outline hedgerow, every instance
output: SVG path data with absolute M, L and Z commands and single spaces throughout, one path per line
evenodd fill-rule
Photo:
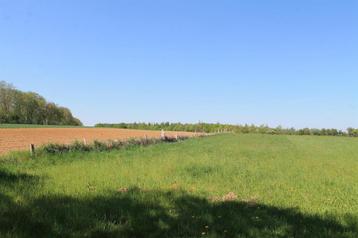
M 116 140 L 100 141 L 96 140 L 89 144 L 85 144 L 84 142 L 76 141 L 70 144 L 64 144 L 52 143 L 44 145 L 39 148 L 38 153 L 59 154 L 71 152 L 75 152 L 106 151 L 117 150 L 135 147 L 145 146 L 162 143 L 170 143 L 182 141 L 187 139 L 190 137 L 182 136 L 178 136 L 177 138 L 171 137 L 165 137 L 161 139 L 153 138 L 135 138 L 128 140 L 124 141 L 120 140 Z

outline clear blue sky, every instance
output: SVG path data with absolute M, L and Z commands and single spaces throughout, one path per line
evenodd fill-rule
M 50 0 L 0 0 L 0 79 L 12 83 L 21 90 L 38 92 L 49 100 L 68 107 L 84 122 L 89 125 L 99 122 L 141 121 L 150 122 L 158 121 L 248 123 L 302 127 L 328 127 L 345 128 L 349 126 L 358 127 L 358 0 L 335 1 L 323 0 L 270 1 L 208 0 L 155 0 L 151 1 L 121 0 Z

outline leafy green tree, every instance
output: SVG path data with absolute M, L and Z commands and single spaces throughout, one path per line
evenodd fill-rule
M 69 109 L 63 107 L 59 107 L 53 103 L 48 103 L 43 97 L 36 93 L 32 92 L 22 92 L 16 89 L 10 84 L 0 80 L 0 123 L 20 123 L 24 124 L 67 125 L 83 125 L 78 119 L 73 116 Z

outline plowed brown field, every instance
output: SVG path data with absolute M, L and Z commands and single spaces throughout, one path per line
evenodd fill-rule
M 142 138 L 147 135 L 150 138 L 159 138 L 161 133 L 160 131 L 133 130 L 123 129 L 101 128 L 24 128 L 18 129 L 0 129 L 0 154 L 4 154 L 11 151 L 24 150 L 29 149 L 29 144 L 34 144 L 37 146 L 43 145 L 49 143 L 70 143 L 77 140 L 81 141 L 85 140 L 89 143 L 95 140 L 102 140 L 119 139 L 123 140 L 133 138 Z M 182 132 L 166 132 L 166 135 L 174 137 L 177 133 L 180 136 L 194 136 L 194 133 Z

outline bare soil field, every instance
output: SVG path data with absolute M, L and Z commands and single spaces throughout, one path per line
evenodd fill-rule
M 133 130 L 125 129 L 99 128 L 20 128 L 16 129 L 0 129 L 0 154 L 4 154 L 11 151 L 28 150 L 31 143 L 39 146 L 50 143 L 70 143 L 76 141 L 82 141 L 85 139 L 89 144 L 95 140 L 108 140 L 113 139 L 123 140 L 133 138 L 142 138 L 146 136 L 149 138 L 159 138 L 161 133 L 160 131 Z M 177 134 L 179 136 L 194 136 L 194 133 L 184 132 L 166 132 L 167 136 L 173 137 Z

